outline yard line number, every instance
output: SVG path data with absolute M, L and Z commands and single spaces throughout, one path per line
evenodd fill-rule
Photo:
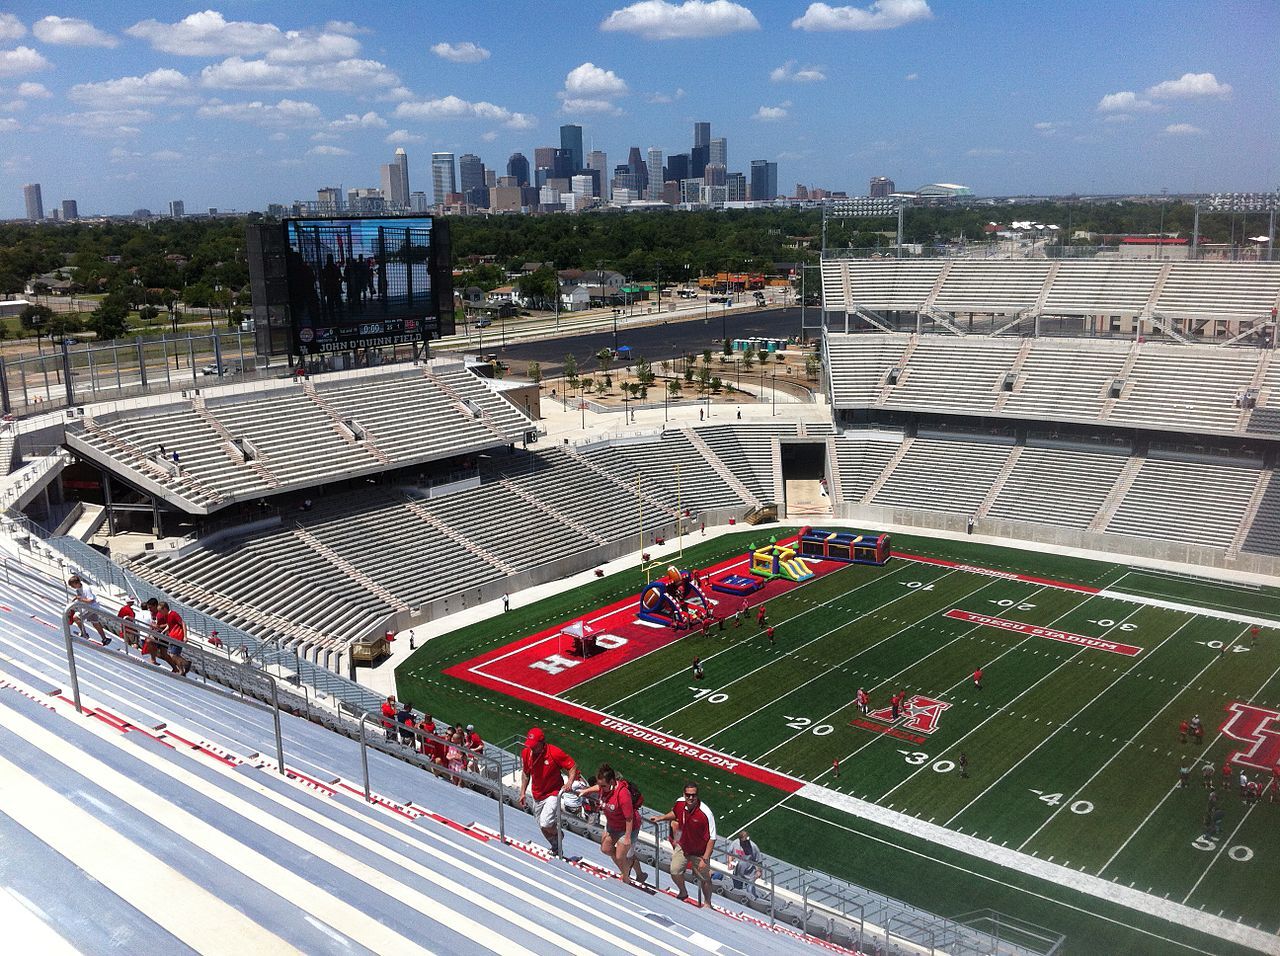
M 1037 789 L 1029 789 L 1029 792 L 1037 795 L 1039 800 L 1050 806 L 1057 807 L 1063 802 L 1064 793 L 1046 793 Z M 1095 808 L 1092 802 L 1085 800 L 1076 800 L 1067 807 L 1072 812 L 1079 815 L 1091 813 Z

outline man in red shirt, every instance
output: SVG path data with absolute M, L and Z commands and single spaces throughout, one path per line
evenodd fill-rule
M 703 899 L 710 903 L 712 893 L 710 861 L 716 838 L 715 818 L 710 808 L 701 803 L 697 783 L 688 781 L 685 786 L 683 795 L 668 813 L 658 817 L 654 821 L 672 821 L 670 840 L 673 847 L 670 873 L 678 888 L 677 899 L 688 900 L 684 874 L 686 867 L 691 868 L 701 885 Z
M 539 727 L 529 730 L 521 756 L 522 770 L 518 806 L 525 806 L 526 792 L 531 790 L 535 815 L 553 853 L 558 856 L 562 855 L 558 816 L 560 795 L 571 787 L 579 774 L 575 762 L 557 746 L 547 744 L 544 733 Z M 569 774 L 567 783 L 561 771 Z
M 604 763 L 599 766 L 596 776 L 597 783 L 579 792 L 581 799 L 597 793 L 600 797 L 600 810 L 604 814 L 606 826 L 601 843 L 601 852 L 616 863 L 624 881 L 630 882 L 630 874 L 634 870 L 637 882 L 642 885 L 647 882 L 647 876 L 636 857 L 637 846 L 636 840 L 641 824 L 639 806 L 633 801 L 632 788 L 624 779 L 620 778 L 610 764 Z
M 172 610 L 166 602 L 159 602 L 156 618 L 157 627 L 163 628 L 168 642 L 167 647 L 163 653 L 170 665 L 173 673 L 185 676 L 193 665 L 183 657 L 183 649 L 186 639 L 184 622 L 178 612 Z
M 478 758 L 484 754 L 484 743 L 481 737 L 472 724 L 468 724 L 465 733 L 465 746 L 469 753 L 468 766 L 471 771 L 477 772 L 479 768 Z
M 381 705 L 380 710 L 382 718 L 382 724 L 387 739 L 391 740 L 395 731 L 396 718 L 398 709 L 396 705 L 396 699 L 394 695 L 390 695 Z
M 980 666 L 975 669 L 973 675 L 973 679 L 976 690 L 982 691 L 982 682 L 983 672 Z
M 117 614 L 121 620 L 121 634 L 125 642 L 126 647 L 139 645 L 139 633 L 136 621 L 136 613 L 133 606 L 136 602 L 131 598 L 127 598 Z

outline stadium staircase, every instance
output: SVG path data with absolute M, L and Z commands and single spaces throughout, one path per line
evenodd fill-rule
M 733 491 L 752 509 L 759 508 L 764 504 L 733 472 L 698 433 L 696 429 L 688 428 L 684 430 L 689 441 Z
M 1243 517 L 1238 526 L 1234 536 L 1226 551 L 1227 560 L 1233 560 L 1239 555 L 1251 533 L 1261 505 L 1274 478 L 1274 470 L 1266 469 L 1256 484 Z
M 13 626 L 0 632 L 0 794 L 0 876 L 11 891 L 41 905 L 5 908 L 7 937 L 39 940 L 41 952 L 204 952 L 228 955 L 285 950 L 343 955 L 358 951 L 540 954 L 769 953 L 854 952 L 835 942 L 808 937 L 789 925 L 771 925 L 749 906 L 720 896 L 706 910 L 675 900 L 669 884 L 645 890 L 623 885 L 588 839 L 566 831 L 565 851 L 582 862 L 549 858 L 532 817 L 510 809 L 496 829 L 497 802 L 424 772 L 381 740 L 367 749 L 317 723 L 323 711 L 307 709 L 312 720 L 280 713 L 277 751 L 273 710 L 216 685 L 180 679 L 135 657 L 75 639 L 82 713 L 75 709 L 57 620 L 63 599 L 55 582 L 9 593 Z M 831 931 L 832 927 L 780 893 L 778 918 Z M 303 700 L 291 692 L 286 705 L 303 711 Z M 164 888 L 160 902 L 139 887 Z M 361 756 L 368 760 L 368 800 Z
M 132 441 L 124 439 L 101 427 L 93 418 L 86 416 L 82 421 L 86 432 L 148 478 L 163 486 L 175 483 L 181 491 L 191 495 L 198 501 L 219 503 L 227 498 L 223 493 L 207 485 L 176 464 L 161 463 Z
M 1270 391 L 1266 386 L 1270 378 L 1270 370 L 1273 364 L 1274 350 L 1266 349 L 1262 353 L 1253 377 L 1248 386 L 1255 396 L 1254 408 L 1250 408 L 1242 406 L 1236 431 L 1243 433 L 1247 431 L 1254 411 L 1257 407 L 1267 404 L 1271 396 Z
M 1099 422 L 1107 421 L 1118 403 L 1130 394 L 1133 390 L 1132 372 L 1138 360 L 1140 352 L 1140 341 L 1133 341 L 1123 364 L 1114 379 L 1121 380 L 1124 384 L 1119 398 L 1107 398 L 1098 417 Z
M 606 544 L 608 539 L 524 488 L 520 483 L 504 477 L 499 479 L 499 484 L 511 493 L 547 515 L 556 522 L 569 528 L 588 538 L 597 544 Z
M 914 441 L 914 437 L 908 436 L 903 439 L 887 462 L 879 475 L 872 483 L 861 499 L 860 504 L 870 504 L 889 479 L 897 466 L 908 453 Z
M 904 383 L 906 378 L 910 375 L 909 362 L 911 356 L 916 349 L 920 341 L 920 335 L 911 335 L 904 350 L 891 370 L 895 368 L 900 370 L 896 384 L 890 384 L 886 377 L 874 402 L 875 405 L 883 405 L 890 399 L 896 386 Z
M 471 539 L 441 519 L 429 509 L 411 497 L 405 496 L 404 505 L 411 513 L 460 546 L 466 551 L 479 557 L 507 575 L 518 574 L 518 569 Z
M 203 396 L 197 395 L 191 399 L 191 406 L 197 417 L 210 426 L 221 440 L 220 447 L 229 460 L 236 465 L 249 468 L 255 472 L 269 488 L 278 487 L 282 482 L 256 457 L 248 457 L 235 438 L 218 419 L 213 416 L 208 410 Z
M 826 472 L 829 496 L 832 502 L 841 502 L 845 500 L 841 473 L 839 451 L 835 434 L 828 436 L 826 443 L 826 459 L 827 467 Z
M 678 516 L 670 504 L 658 498 L 644 489 L 642 485 L 638 486 L 627 483 L 616 474 L 603 468 L 589 456 L 583 455 L 579 449 L 572 444 L 562 446 L 566 455 L 595 474 L 615 484 L 622 490 L 630 494 L 638 493 L 641 499 L 671 521 L 675 521 Z
M 1023 453 L 1024 445 L 1015 445 L 1010 451 L 1008 456 L 994 480 L 985 497 L 974 513 L 974 518 L 981 518 L 986 517 L 989 511 L 1003 489 Z
M 334 429 L 345 442 L 361 447 L 367 451 L 376 459 L 384 464 L 391 464 L 393 459 L 378 447 L 372 439 L 367 430 L 359 427 L 358 423 L 344 419 L 342 415 L 330 402 L 320 395 L 313 382 L 308 378 L 303 381 L 302 390 L 333 423 Z
M 451 385 L 438 375 L 430 365 L 424 365 L 423 370 L 425 377 L 444 393 L 448 398 L 452 400 L 464 415 L 469 415 L 478 418 L 495 437 L 504 442 L 508 441 L 508 436 L 500 427 L 488 410 L 478 403 L 470 402 L 466 399 Z
M 349 578 L 357 583 L 395 609 L 406 612 L 410 610 L 410 606 L 331 548 L 300 524 L 295 523 L 292 534 Z
M 1104 530 L 1120 507 L 1137 478 L 1145 459 L 1141 454 L 1135 453 L 1125 464 L 1113 487 L 1096 514 L 1089 524 L 1087 530 L 1099 532 Z
M 1011 395 L 1015 394 L 1021 386 L 1023 369 L 1030 354 L 1034 339 L 1026 338 L 1019 349 L 1011 366 L 1007 372 L 1013 376 L 1013 387 L 1011 391 L 1001 391 L 993 407 L 994 412 L 999 413 L 1004 411 Z

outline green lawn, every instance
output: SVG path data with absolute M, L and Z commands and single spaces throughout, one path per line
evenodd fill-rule
M 751 626 L 687 638 L 573 688 L 566 698 L 949 829 L 1200 910 L 1278 932 L 1279 805 L 1242 806 L 1232 786 L 1223 793 L 1226 839 L 1197 845 L 1206 801 L 1197 766 L 1192 790 L 1174 788 L 1183 758 L 1220 762 L 1240 744 L 1218 736 L 1227 702 L 1240 699 L 1280 710 L 1280 633 L 1266 630 L 1254 648 L 1242 623 L 898 559 L 885 568 L 849 566 L 768 602 L 778 641 L 772 648 Z M 767 852 L 835 874 L 949 917 L 987 906 L 1068 934 L 1068 952 L 1244 952 L 1223 941 L 865 819 L 806 797 L 783 794 L 441 675 L 443 668 L 638 591 L 644 576 L 636 569 L 430 641 L 397 670 L 398 689 L 412 702 L 442 717 L 476 722 L 491 740 L 504 744 L 538 721 L 587 768 L 606 758 L 638 780 L 653 807 L 674 796 L 685 773 L 701 778 L 725 833 L 748 824 Z M 895 550 L 1219 609 L 1280 615 L 1280 592 L 1136 571 L 1124 566 L 961 542 L 895 536 Z M 853 726 L 857 687 L 866 687 L 876 708 L 896 689 L 949 704 L 920 744 Z M 1129 657 L 943 617 L 953 608 L 1140 646 L 1142 653 Z M 745 550 L 748 542 L 787 532 L 785 528 L 727 537 L 689 549 L 683 563 L 701 566 Z M 1205 719 L 1204 746 L 1178 743 L 1177 722 L 1197 712 Z M 694 652 L 706 663 L 701 695 L 691 685 L 687 662 Z M 963 750 L 970 776 L 961 780 L 954 765 Z M 981 692 L 969 677 L 978 664 L 986 671 Z

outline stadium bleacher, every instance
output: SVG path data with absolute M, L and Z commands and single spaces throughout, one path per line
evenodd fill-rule
M 505 841 L 497 837 L 496 802 L 469 789 L 452 786 L 379 749 L 367 751 L 373 802 L 364 801 L 360 746 L 312 722 L 285 714 L 280 719 L 284 767 L 275 756 L 272 710 L 222 691 L 174 678 L 147 664 L 82 644 L 77 655 L 81 694 L 92 721 L 78 719 L 63 689 L 69 677 L 59 635 L 36 622 L 58 615 L 59 589 L 50 581 L 13 596 L 24 616 L 0 636 L 0 762 L 7 782 L 0 799 L 0 837 L 6 848 L 0 868 L 6 887 L 41 905 L 6 907 L 6 935 L 13 940 L 40 940 L 42 952 L 101 951 L 106 943 L 135 952 L 263 952 L 290 949 L 316 953 L 389 952 L 511 953 L 684 952 L 712 939 L 722 952 L 808 953 L 816 943 L 731 900 L 719 898 L 713 911 L 681 904 L 666 890 L 651 894 L 625 886 L 595 861 L 596 846 L 566 832 L 565 852 L 586 858 L 582 865 L 548 860 L 532 817 L 508 810 Z M 160 899 L 145 888 L 164 887 Z
M 1018 521 L 1028 521 L 1083 530 L 1087 530 L 1118 479 L 1128 457 L 1126 453 L 1056 447 L 1025 447 L 987 513 L 992 517 Z
M 872 504 L 915 509 L 926 501 L 929 510 L 968 515 L 975 514 L 1014 447 L 1011 443 L 979 442 L 954 438 L 916 437 L 905 454 L 895 465 L 871 500 Z

